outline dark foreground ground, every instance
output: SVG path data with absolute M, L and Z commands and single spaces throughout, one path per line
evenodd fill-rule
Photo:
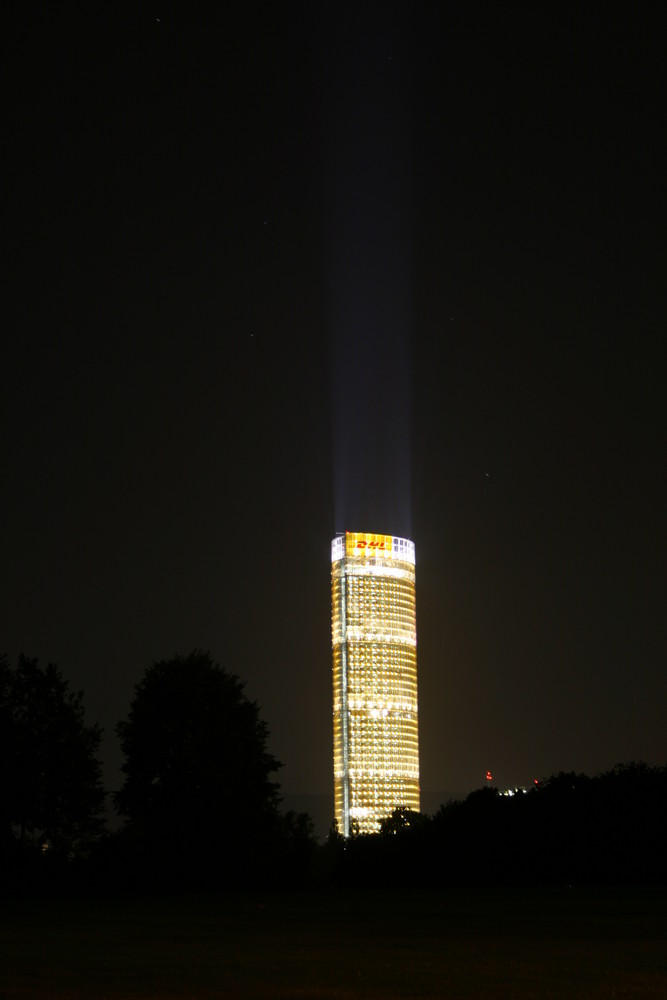
M 667 895 L 664 890 L 458 890 L 438 892 L 373 892 L 233 895 L 218 897 L 5 902 L 0 920 L 0 995 L 4 998 L 189 998 L 383 998 L 563 998 L 665 998 L 667 994 Z

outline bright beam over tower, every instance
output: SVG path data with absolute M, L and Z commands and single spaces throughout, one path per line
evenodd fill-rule
M 335 814 L 339 830 L 346 838 L 356 829 L 361 833 L 378 832 L 381 821 L 399 807 L 420 810 L 419 787 L 418 720 L 415 588 L 415 546 L 411 540 L 385 535 L 349 532 L 332 540 L 332 607 L 334 759 Z

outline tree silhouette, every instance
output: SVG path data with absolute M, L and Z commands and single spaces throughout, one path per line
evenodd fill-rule
M 380 833 L 384 836 L 393 836 L 406 834 L 409 831 L 413 831 L 422 827 L 428 820 L 424 814 L 406 807 L 397 807 L 389 816 L 380 821 Z
M 102 732 L 98 726 L 85 724 L 82 692 L 70 693 L 68 683 L 54 663 L 40 669 L 37 660 L 20 655 L 16 669 L 12 669 L 6 657 L 0 657 L 0 824 L 4 846 L 10 850 L 17 845 L 69 857 L 84 854 L 102 828 L 101 814 L 105 796 L 101 779 L 101 765 L 97 758 Z
M 114 797 L 119 814 L 127 818 L 126 835 L 129 843 L 134 843 L 144 871 L 160 879 L 238 881 L 239 874 L 260 863 L 262 849 L 278 828 L 278 786 L 271 776 L 282 766 L 267 750 L 268 729 L 259 714 L 258 705 L 245 697 L 243 681 L 215 664 L 208 653 L 195 650 L 189 655 L 155 663 L 136 687 L 128 718 L 116 726 L 125 758 L 123 785 Z

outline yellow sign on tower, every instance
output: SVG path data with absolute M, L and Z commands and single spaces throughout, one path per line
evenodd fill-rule
M 350 532 L 346 532 L 346 557 L 364 555 L 392 556 L 392 536 L 369 533 Z

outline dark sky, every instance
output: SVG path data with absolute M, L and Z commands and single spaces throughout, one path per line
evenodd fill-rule
M 0 649 L 57 661 L 107 733 L 104 751 L 112 784 L 120 758 L 112 727 L 126 714 L 134 686 L 153 660 L 202 647 L 243 677 L 269 725 L 286 793 L 331 793 L 330 540 L 336 530 L 376 530 L 408 535 L 416 542 L 422 787 L 430 795 L 469 791 L 491 769 L 501 787 L 569 768 L 593 773 L 626 759 L 667 762 L 665 459 L 666 200 L 664 27 L 649 6 L 489 4 L 351 6 L 245 3 L 213 13 L 208 5 L 102 5 L 75 14 L 65 5 L 18 5 L 3 42 L 8 261 L 3 293 Z

